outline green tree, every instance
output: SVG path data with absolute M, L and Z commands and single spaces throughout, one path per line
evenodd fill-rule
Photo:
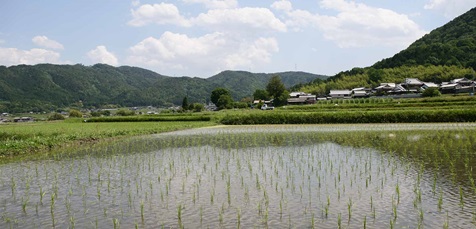
M 376 69 L 371 67 L 371 68 L 368 69 L 368 76 L 370 83 L 374 82 L 375 83 L 379 83 L 382 78 L 384 71 L 380 69 Z
M 220 96 L 216 104 L 216 105 L 218 108 L 219 109 L 229 109 L 233 108 L 233 100 L 230 95 L 226 94 L 224 94 Z
M 217 88 L 213 90 L 211 94 L 211 100 L 218 108 L 219 106 L 218 101 L 222 95 L 226 95 L 230 97 L 231 100 L 231 94 L 229 90 L 224 88 Z
M 289 93 L 287 92 L 283 83 L 282 82 L 280 77 L 276 75 L 271 78 L 266 88 L 266 90 L 270 96 L 274 99 L 273 102 L 274 106 L 282 106 L 286 104 L 289 97 Z
M 277 107 L 282 106 L 287 104 L 287 99 L 289 98 L 289 94 L 287 90 L 285 90 L 281 95 L 273 100 L 273 105 Z
M 187 96 L 185 96 L 182 101 L 182 109 L 185 110 L 189 110 L 189 105 Z
M 276 75 L 271 78 L 266 87 L 266 91 L 269 93 L 267 94 L 273 98 L 277 98 L 283 94 L 285 90 L 286 90 L 284 85 L 281 80 L 281 78 L 277 75 Z
M 263 89 L 257 89 L 253 94 L 254 101 L 255 100 L 270 100 L 269 95 L 267 91 Z

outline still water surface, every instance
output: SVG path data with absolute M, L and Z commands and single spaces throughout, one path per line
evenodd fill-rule
M 392 125 L 351 125 L 220 127 L 174 132 L 135 139 L 106 146 L 82 149 L 76 154 L 48 160 L 13 163 L 0 166 L 0 228 L 134 228 L 180 228 L 311 228 L 363 228 L 364 224 L 370 228 L 443 228 L 475 228 L 476 206 L 475 190 L 469 182 L 455 178 L 445 166 L 430 166 L 412 157 L 371 147 L 356 147 L 321 139 L 317 141 L 314 137 L 334 133 L 351 136 L 362 131 L 380 131 L 387 139 L 405 134 L 408 142 L 419 142 L 420 134 L 413 134 L 412 130 L 462 130 L 459 136 L 463 138 L 466 130 L 476 128 L 471 124 L 416 124 Z

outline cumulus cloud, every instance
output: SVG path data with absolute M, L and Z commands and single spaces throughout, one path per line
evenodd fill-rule
M 292 3 L 290 1 L 286 0 L 279 0 L 281 1 L 277 1 L 272 4 L 271 7 L 272 8 L 277 10 L 290 11 L 294 8 L 292 8 Z
M 33 43 L 37 45 L 45 48 L 59 50 L 63 50 L 64 48 L 62 44 L 45 36 L 34 36 L 36 37 L 32 38 Z
M 191 0 L 183 0 L 187 2 L 194 2 L 202 3 L 209 6 L 210 10 L 205 13 L 201 13 L 196 17 L 186 18 L 181 15 L 179 10 L 174 4 L 163 3 L 151 5 L 148 4 L 140 6 L 137 10 L 131 10 L 133 19 L 129 21 L 128 25 L 135 26 L 142 26 L 153 23 L 161 25 L 167 24 L 185 27 L 198 26 L 208 29 L 213 29 L 216 31 L 239 31 L 241 32 L 249 30 L 272 31 L 278 31 L 283 32 L 287 30 L 285 24 L 281 21 L 267 8 L 253 8 L 255 7 L 233 8 L 238 4 L 234 1 Z
M 25 64 L 32 65 L 42 63 L 61 63 L 59 59 L 60 59 L 60 55 L 58 52 L 42 49 L 21 50 L 16 48 L 0 48 L 0 64 L 8 66 L 12 65 Z
M 169 32 L 165 32 L 160 38 L 149 37 L 130 48 L 130 56 L 126 59 L 129 64 L 141 66 L 154 69 L 158 71 L 165 68 L 167 69 L 184 70 L 194 69 L 200 72 L 215 72 L 226 69 L 246 68 L 269 62 L 273 53 L 278 52 L 278 42 L 273 38 L 259 38 L 255 40 L 245 40 L 229 36 L 223 33 L 217 32 L 198 37 L 190 37 L 186 35 Z
M 133 18 L 127 23 L 132 26 L 137 26 L 137 27 L 146 25 L 151 23 L 160 24 L 169 24 L 183 26 L 189 26 L 189 21 L 180 14 L 179 10 L 175 5 L 166 3 L 162 3 L 158 4 L 152 4 L 154 5 L 148 4 L 142 5 L 136 9 L 132 9 L 131 12 Z
M 206 13 L 202 13 L 192 20 L 195 24 L 209 28 L 213 28 L 221 30 L 235 30 L 242 31 L 246 29 L 257 29 L 263 31 L 277 31 L 284 32 L 287 30 L 286 25 L 277 18 L 275 16 L 268 8 L 258 8 L 244 7 L 246 8 L 228 9 L 220 9 L 210 10 Z
M 237 69 L 245 67 L 249 67 L 254 66 L 254 62 L 269 63 L 271 60 L 272 54 L 279 51 L 278 41 L 274 38 L 259 38 L 250 44 L 246 44 L 240 45 L 240 48 L 234 53 L 230 53 L 224 60 L 224 65 L 228 69 Z
M 406 15 L 397 13 L 391 10 L 371 7 L 364 4 L 358 4 L 354 2 L 348 2 L 344 0 L 322 0 L 321 5 L 325 8 L 333 9 L 339 12 L 337 16 L 329 17 L 324 17 L 322 21 L 328 21 L 332 23 L 328 24 L 321 24 L 320 28 L 324 31 L 326 38 L 337 41 L 340 46 L 360 46 L 371 43 L 387 45 L 400 45 L 405 46 L 424 35 L 426 32 L 419 28 L 419 26 Z
M 102 63 L 111 65 L 116 66 L 118 65 L 118 60 L 116 56 L 112 53 L 107 50 L 105 46 L 97 46 L 95 49 L 91 50 L 87 53 L 88 58 L 95 63 Z
M 295 30 L 300 30 L 309 27 L 317 28 L 322 31 L 325 38 L 334 42 L 340 47 L 361 47 L 371 45 L 385 45 L 402 47 L 406 46 L 426 33 L 413 21 L 406 15 L 395 12 L 387 9 L 371 7 L 364 4 L 351 1 L 341 0 L 320 0 L 320 7 L 324 9 L 336 11 L 336 15 L 322 15 L 303 10 L 290 10 L 290 7 L 282 7 L 290 4 L 283 0 L 273 4 L 276 9 L 288 10 L 286 13 L 287 17 L 286 24 Z
M 188 3 L 198 3 L 203 4 L 206 8 L 211 9 L 223 9 L 234 8 L 238 7 L 238 3 L 237 0 L 182 0 L 183 2 Z
M 473 0 L 429 0 L 427 4 L 425 4 L 424 8 L 428 10 L 434 10 L 441 13 L 446 17 L 451 18 L 453 18 L 462 14 L 468 11 L 472 8 L 476 7 L 476 2 Z

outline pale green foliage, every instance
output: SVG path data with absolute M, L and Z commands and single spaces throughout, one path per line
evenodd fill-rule
M 69 112 L 69 117 L 81 118 L 83 114 L 79 110 L 71 109 Z

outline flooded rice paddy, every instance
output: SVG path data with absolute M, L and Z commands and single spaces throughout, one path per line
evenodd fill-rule
M 48 160 L 32 160 L 0 165 L 0 228 L 245 228 L 476 228 L 476 188 L 473 169 L 476 164 L 476 124 L 379 124 L 373 125 L 246 126 L 236 127 L 215 127 L 167 133 L 55 154 Z

